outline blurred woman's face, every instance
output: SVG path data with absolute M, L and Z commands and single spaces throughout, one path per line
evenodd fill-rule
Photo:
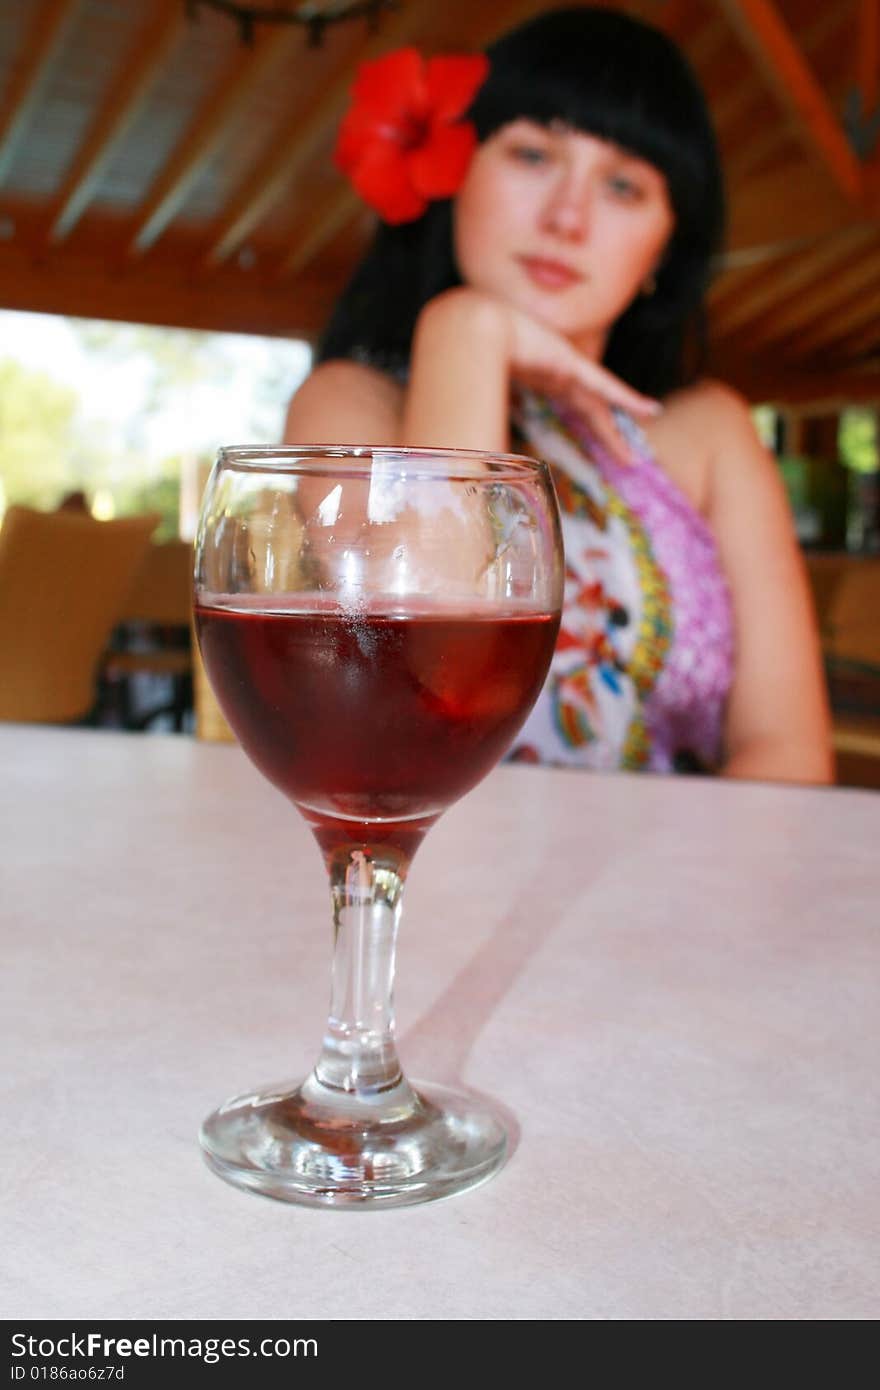
M 455 203 L 455 252 L 463 283 L 503 299 L 559 332 L 591 356 L 600 358 L 611 327 L 656 272 L 674 227 L 674 216 L 665 177 L 657 168 L 608 141 L 559 124 L 549 127 L 521 118 L 501 128 L 478 147 Z

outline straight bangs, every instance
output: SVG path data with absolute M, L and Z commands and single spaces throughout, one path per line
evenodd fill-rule
M 572 64 L 572 73 L 534 70 L 521 83 L 512 75 L 499 80 L 490 90 L 479 94 L 470 112 L 481 142 L 506 125 L 523 118 L 544 126 L 559 125 L 606 140 L 658 167 L 671 184 L 682 185 L 695 173 L 679 136 L 654 119 L 646 96 L 612 71 L 601 69 L 594 79 L 581 64 Z

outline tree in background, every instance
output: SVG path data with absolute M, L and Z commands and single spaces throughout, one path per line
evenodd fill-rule
M 118 511 L 156 510 L 163 516 L 158 536 L 176 535 L 180 510 L 180 491 L 184 461 L 198 473 L 207 472 L 220 445 L 245 442 L 270 443 L 280 440 L 286 403 L 310 366 L 310 353 L 304 343 L 279 340 L 244 339 L 240 336 L 191 330 L 172 330 L 146 325 L 69 320 L 70 325 L 90 356 L 104 359 L 109 370 L 127 361 L 137 365 L 144 374 L 144 391 L 138 408 L 127 421 L 125 435 L 131 458 L 139 459 L 137 469 L 129 462 L 110 484 Z M 226 401 L 243 383 L 246 400 L 243 416 L 234 427 L 234 437 L 227 438 L 218 403 Z M 153 440 L 160 423 L 163 438 L 173 441 L 170 448 L 157 454 Z
M 840 418 L 839 444 L 841 463 L 856 473 L 872 473 L 878 470 L 878 449 L 877 410 L 872 407 L 851 407 L 842 411 Z
M 187 475 L 188 512 L 192 512 L 192 479 L 202 476 L 220 444 L 245 441 L 270 443 L 280 438 L 285 403 L 309 368 L 309 351 L 304 343 L 67 318 L 55 321 L 50 341 L 56 344 L 58 324 L 79 343 L 83 375 L 71 376 L 71 386 L 52 379 L 47 372 L 14 360 L 14 330 L 3 336 L 8 360 L 0 364 L 0 505 L 14 501 L 50 508 L 69 490 L 84 489 L 97 515 L 110 516 L 149 510 L 161 513 L 160 536 L 174 536 L 178 531 L 182 472 Z M 0 334 L 7 318 L 0 310 Z M 54 360 L 49 345 L 44 360 Z
M 876 553 L 880 550 L 880 477 L 878 453 L 878 427 L 877 408 L 873 407 L 853 407 L 843 411 L 840 420 L 839 444 L 841 460 L 851 473 L 850 503 L 847 542 L 852 549 Z
M 31 370 L 12 360 L 0 360 L 0 487 L 4 504 L 16 502 L 44 508 L 55 506 L 65 492 L 75 486 L 74 463 L 77 453 L 76 429 L 77 397 L 73 390 L 56 382 L 46 373 Z

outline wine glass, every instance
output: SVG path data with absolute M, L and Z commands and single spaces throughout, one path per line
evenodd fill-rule
M 399 1205 L 436 1198 L 471 1186 L 493 1173 L 505 1159 L 506 1129 L 494 1109 L 463 1091 L 436 1086 L 410 1087 L 395 1051 L 392 1000 L 395 944 L 404 883 L 413 854 L 443 810 L 477 783 L 506 751 L 543 685 L 557 636 L 562 592 L 562 546 L 555 497 L 546 465 L 517 456 L 452 450 L 292 446 L 222 449 L 207 486 L 196 540 L 195 622 L 206 672 L 229 723 L 255 766 L 298 807 L 317 839 L 329 874 L 335 940 L 329 1020 L 315 1068 L 302 1084 L 273 1086 L 234 1098 L 206 1119 L 200 1138 L 208 1163 L 228 1181 L 278 1198 L 313 1205 Z

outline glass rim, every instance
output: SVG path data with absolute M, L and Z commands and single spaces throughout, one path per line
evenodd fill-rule
M 520 478 L 549 472 L 547 462 L 530 456 L 487 449 L 468 449 L 434 446 L 308 444 L 288 445 L 231 445 L 218 448 L 216 464 L 245 472 L 313 475 L 332 471 L 333 461 L 348 460 L 355 465 L 361 459 L 368 465 L 361 470 L 353 467 L 349 474 L 368 476 L 371 471 L 369 465 L 377 458 L 389 465 L 399 464 L 401 472 L 414 473 L 427 477 L 499 478 L 507 475 Z M 450 464 L 443 472 L 429 467 L 431 461 L 449 460 Z M 495 465 L 488 476 L 483 470 L 487 463 Z M 326 461 L 326 469 L 316 466 Z

